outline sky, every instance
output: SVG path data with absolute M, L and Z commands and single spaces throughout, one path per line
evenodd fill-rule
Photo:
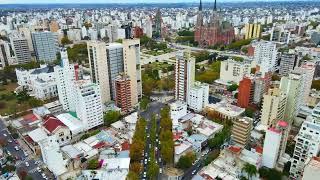
M 31 4 L 35 3 L 40 4 L 45 4 L 64 3 L 173 3 L 190 2 L 197 3 L 200 1 L 198 0 L 0 0 L 0 4 Z M 219 2 L 227 2 L 256 1 L 268 1 L 272 2 L 277 1 L 302 1 L 300 0 L 216 0 Z M 205 2 L 214 2 L 214 0 L 202 0 Z M 311 1 L 309 0 L 304 0 L 307 1 Z

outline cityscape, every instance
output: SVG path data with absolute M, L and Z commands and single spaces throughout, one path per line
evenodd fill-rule
M 202 180 L 320 180 L 320 0 L 190 0 L 162 1 L 158 0 L 118 1 L 110 0 L 42 1 L 2 0 L 0 6 L 0 180 Z

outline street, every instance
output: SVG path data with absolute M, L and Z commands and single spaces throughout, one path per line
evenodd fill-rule
M 155 101 L 150 103 L 149 106 L 146 111 L 140 113 L 140 116 L 146 119 L 147 120 L 146 137 L 147 135 L 146 139 L 144 152 L 144 156 L 142 161 L 143 165 L 143 170 L 141 175 L 141 179 L 146 179 L 144 176 L 144 174 L 146 174 L 148 170 L 148 164 L 150 157 L 150 151 L 151 143 L 152 143 L 150 139 L 150 133 L 151 123 L 152 125 L 151 119 L 153 114 L 156 114 L 157 124 L 156 137 L 158 140 L 158 136 L 160 129 L 159 130 L 160 122 L 160 113 L 161 109 L 165 106 L 165 104 L 158 102 Z M 158 164 L 160 169 L 164 168 L 161 166 L 163 166 L 160 155 L 160 151 L 159 141 L 157 141 L 155 145 L 157 145 L 154 147 L 158 149 L 156 152 L 156 156 L 155 156 L 157 164 Z
M 8 142 L 6 146 L 6 147 L 3 148 L 6 153 L 7 151 L 7 154 L 12 156 L 17 161 L 15 162 L 16 168 L 17 173 L 21 170 L 25 170 L 32 178 L 36 180 L 45 179 L 50 179 L 47 177 L 53 177 L 52 173 L 46 172 L 43 174 L 46 176 L 42 176 L 43 170 L 41 170 L 41 172 L 37 172 L 40 170 L 37 170 L 38 167 L 42 169 L 44 169 L 40 167 L 44 164 L 43 163 L 40 159 L 35 158 L 20 146 L 19 142 L 12 137 L 4 123 L 2 119 L 0 121 L 0 127 L 1 131 L 0 134 L 0 138 L 4 138 Z M 49 178 L 52 179 L 54 178 Z

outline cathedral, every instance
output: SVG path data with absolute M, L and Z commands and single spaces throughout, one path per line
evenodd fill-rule
M 204 47 L 225 44 L 223 45 L 229 44 L 233 41 L 235 36 L 234 33 L 234 28 L 231 23 L 224 21 L 221 20 L 220 15 L 216 8 L 216 0 L 215 0 L 213 13 L 211 18 L 210 19 L 209 23 L 205 23 L 203 22 L 202 1 L 200 0 L 199 11 L 197 16 L 197 20 L 195 28 L 195 41 L 198 42 L 198 43 L 200 47 Z

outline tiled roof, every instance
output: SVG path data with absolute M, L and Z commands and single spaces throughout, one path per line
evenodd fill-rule
M 51 133 L 60 126 L 67 126 L 64 124 L 58 119 L 54 116 L 52 115 L 48 115 L 44 117 L 44 120 L 43 127 L 45 127 L 45 129 L 46 129 Z

